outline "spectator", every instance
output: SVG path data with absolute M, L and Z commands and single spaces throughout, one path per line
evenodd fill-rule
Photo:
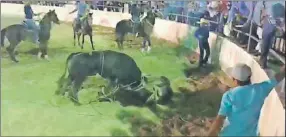
M 209 17 L 208 19 L 215 22 L 219 22 L 220 13 L 219 12 L 220 2 L 218 1 L 211 1 L 207 6 L 208 11 L 210 16 Z M 216 31 L 218 25 L 214 23 L 210 22 L 210 31 Z
M 190 4 L 191 8 L 190 6 L 190 12 L 187 14 L 192 18 L 189 18 L 190 25 L 191 24 L 195 26 L 197 25 L 196 22 L 200 20 L 198 19 L 194 19 L 197 18 L 201 18 L 205 16 L 207 12 L 207 2 L 205 1 L 194 1 L 196 2 L 191 2 Z
M 201 18 L 200 22 L 198 22 L 200 25 L 200 27 L 196 30 L 194 36 L 195 34 L 195 36 L 198 40 L 200 52 L 199 63 L 199 67 L 201 67 L 205 65 L 206 65 L 207 62 L 210 54 L 210 49 L 208 41 L 209 35 L 209 30 L 208 23 L 209 25 L 208 21 L 203 18 Z M 204 57 L 204 52 L 206 52 L 206 54 Z
M 281 26 L 282 28 L 283 23 L 278 21 L 279 20 L 285 20 L 285 2 L 283 1 L 265 1 L 263 2 L 258 2 L 255 7 L 255 11 L 259 11 L 258 12 L 254 12 L 253 19 L 253 21 L 261 27 L 262 27 L 262 32 L 261 51 L 260 64 L 263 68 L 267 68 L 267 58 L 270 49 L 273 44 L 274 38 L 277 31 L 277 30 L 282 31 Z
M 219 136 L 258 136 L 258 132 L 257 130 L 260 111 L 263 105 L 265 99 L 269 94 L 272 89 L 285 77 L 285 64 L 282 68 L 280 72 L 275 75 L 275 78 L 270 79 L 260 83 L 251 84 L 251 74 L 252 76 L 251 68 L 245 64 L 238 64 L 231 69 L 227 69 L 227 73 L 232 77 L 233 81 L 236 86 L 230 89 L 224 93 L 221 101 L 221 105 L 218 114 L 211 127 L 208 133 L 209 136 L 217 136 L 219 133 Z

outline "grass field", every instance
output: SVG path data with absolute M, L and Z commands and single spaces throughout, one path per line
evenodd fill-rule
M 28 42 L 21 43 L 17 50 L 19 53 L 16 58 L 20 61 L 17 65 L 9 59 L 6 51 L 2 47 L 1 54 L 1 90 L 2 94 L 1 98 L 2 102 L 1 107 L 1 131 L 3 136 L 11 135 L 15 136 L 34 135 L 40 136 L 51 135 L 63 136 L 64 135 L 77 136 L 81 135 L 88 136 L 95 135 L 99 136 L 122 135 L 140 135 L 139 130 L 142 125 L 161 125 L 161 120 L 176 115 L 186 116 L 189 114 L 195 117 L 205 116 L 209 117 L 213 117 L 216 113 L 221 94 L 217 92 L 216 83 L 216 76 L 221 74 L 218 70 L 212 70 L 218 73 L 208 74 L 201 78 L 201 73 L 196 73 L 197 75 L 193 79 L 196 86 L 193 91 L 197 91 L 196 93 L 188 91 L 189 93 L 179 92 L 180 86 L 184 86 L 192 89 L 191 85 L 186 85 L 186 79 L 183 70 L 187 67 L 193 67 L 186 65 L 186 61 L 183 56 L 177 55 L 186 49 L 173 48 L 176 46 L 161 40 L 153 39 L 154 48 L 150 54 L 142 54 L 139 49 L 140 41 L 136 40 L 132 48 L 126 48 L 123 52 L 133 57 L 141 70 L 145 73 L 154 76 L 165 76 L 171 79 L 173 88 L 177 94 L 174 99 L 176 103 L 165 108 L 163 113 L 156 113 L 145 107 L 133 107 L 135 106 L 122 107 L 118 102 L 110 103 L 96 103 L 84 105 L 78 107 L 73 105 L 68 99 L 55 96 L 54 93 L 57 87 L 56 82 L 63 72 L 66 58 L 71 52 L 81 51 L 80 47 L 74 47 L 72 37 L 72 28 L 70 24 L 53 25 L 48 54 L 50 58 L 49 62 L 45 60 L 38 60 L 36 56 L 36 46 Z M 117 50 L 112 29 L 95 26 L 94 41 L 96 50 L 108 49 Z M 96 89 L 92 87 L 80 91 L 79 100 L 84 103 L 91 100 Z M 12 17 L 3 17 L 2 15 L 1 20 L 2 28 L 10 24 L 20 22 L 22 18 Z M 85 46 L 83 51 L 92 51 L 87 37 Z M 85 83 L 96 83 L 96 79 L 91 78 Z

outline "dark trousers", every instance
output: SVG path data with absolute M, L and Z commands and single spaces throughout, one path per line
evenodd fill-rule
M 203 66 L 201 65 L 206 64 L 210 55 L 210 49 L 208 41 L 207 40 L 205 41 L 199 41 L 200 58 L 199 59 L 199 66 Z M 205 52 L 207 53 L 204 53 Z
M 273 34 L 271 35 L 269 34 L 262 38 L 261 51 L 260 64 L 262 68 L 267 68 L 267 58 L 270 50 L 273 43 L 274 36 Z
M 267 68 L 267 59 L 268 55 L 273 43 L 273 41 L 275 37 L 275 27 L 274 25 L 267 22 L 267 24 L 263 24 L 266 26 L 263 26 L 262 41 L 261 45 L 261 49 L 260 64 L 262 68 Z

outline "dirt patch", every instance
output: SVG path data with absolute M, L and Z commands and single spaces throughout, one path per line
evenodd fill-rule
M 180 92 L 176 93 L 172 100 L 172 102 L 166 106 L 155 106 L 150 108 L 156 115 L 163 120 L 159 123 L 154 123 L 147 120 L 142 117 L 140 119 L 139 115 L 134 119 L 130 120 L 132 127 L 136 127 L 137 131 L 132 133 L 137 136 L 205 136 L 207 132 L 210 127 L 212 122 L 217 114 L 220 105 L 220 101 L 224 91 L 219 87 L 220 80 L 217 78 L 218 76 L 227 79 L 227 76 L 220 71 L 215 73 L 211 73 L 202 76 L 195 79 L 191 78 L 186 78 L 188 79 L 184 81 L 189 84 L 181 84 L 184 86 L 179 86 L 176 88 L 180 89 Z

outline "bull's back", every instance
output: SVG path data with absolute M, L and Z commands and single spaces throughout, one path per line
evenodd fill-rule
M 112 71 L 116 70 L 116 71 L 120 72 L 120 74 L 116 74 L 124 77 L 128 77 L 134 80 L 140 80 L 141 78 L 141 71 L 134 60 L 133 59 L 133 58 L 123 53 L 107 50 L 108 51 L 104 51 L 105 65 L 110 65 L 110 69 L 114 69 Z

